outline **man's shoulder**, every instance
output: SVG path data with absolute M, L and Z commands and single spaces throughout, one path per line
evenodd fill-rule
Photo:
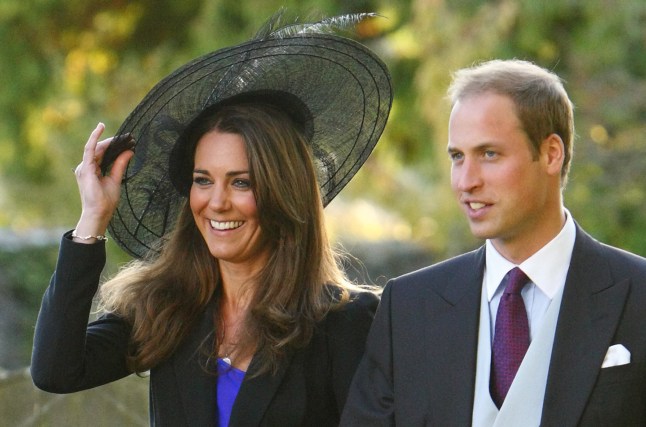
M 394 279 L 398 281 L 413 281 L 420 278 L 425 278 L 435 276 L 441 276 L 466 269 L 473 269 L 483 265 L 484 259 L 484 248 L 480 248 L 470 252 L 464 253 L 456 256 L 405 274 L 404 274 Z
M 597 256 L 612 269 L 617 269 L 634 272 L 646 272 L 646 258 L 628 251 L 599 241 L 581 229 L 577 237 L 581 241 L 575 244 L 575 251 L 580 250 L 588 259 L 598 263 L 600 260 L 593 260 Z M 593 254 L 591 258 L 589 254 Z
M 641 282 L 646 282 L 646 258 L 619 248 L 611 246 L 605 244 L 601 244 L 603 253 L 603 257 L 612 271 L 616 280 L 620 280 L 623 278 L 630 278 L 637 279 Z
M 572 258 L 570 270 L 576 273 L 580 280 L 590 283 L 597 283 L 597 286 L 606 286 L 612 283 L 630 283 L 632 287 L 630 296 L 646 302 L 646 258 L 641 256 L 599 241 L 585 232 L 579 231 Z
M 437 263 L 400 276 L 390 280 L 388 284 L 392 292 L 398 294 L 400 298 L 408 295 L 415 298 L 430 291 L 437 294 L 444 294 L 448 287 L 459 289 L 465 285 L 469 287 L 473 284 L 478 287 L 482 282 L 482 278 L 484 267 L 484 246 L 476 250 L 453 257 Z

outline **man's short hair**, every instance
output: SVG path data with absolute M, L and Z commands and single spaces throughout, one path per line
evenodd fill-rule
M 456 71 L 453 75 L 453 80 L 448 90 L 448 95 L 452 105 L 460 100 L 487 92 L 491 92 L 511 98 L 516 108 L 516 114 L 531 143 L 533 152 L 537 156 L 543 140 L 551 134 L 557 134 L 564 143 L 565 155 L 561 173 L 562 186 L 565 187 L 573 153 L 574 131 L 573 106 L 563 85 L 561 78 L 554 73 L 531 62 L 515 60 L 492 60 Z

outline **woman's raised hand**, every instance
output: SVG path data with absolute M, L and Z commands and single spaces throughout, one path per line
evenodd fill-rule
M 110 138 L 98 141 L 105 128 L 104 123 L 99 123 L 90 135 L 84 149 L 82 162 L 74 169 L 81 199 L 82 213 L 75 231 L 75 236 L 100 236 L 104 235 L 110 220 L 119 202 L 121 182 L 128 162 L 134 154 L 132 150 L 127 150 L 118 155 L 107 175 L 102 175 L 100 166 L 106 150 L 114 138 Z M 83 239 L 73 238 L 77 242 L 91 243 L 96 239 Z

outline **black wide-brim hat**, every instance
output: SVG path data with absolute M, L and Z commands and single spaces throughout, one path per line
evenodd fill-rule
M 386 124 L 392 101 L 391 78 L 386 66 L 370 49 L 352 39 L 329 33 L 330 28 L 357 22 L 368 15 L 347 15 L 309 24 L 294 24 L 278 29 L 270 22 L 253 40 L 206 54 L 179 68 L 159 82 L 144 98 L 119 128 L 118 134 L 131 133 L 136 142 L 135 154 L 129 163 L 122 182 L 121 198 L 109 226 L 109 232 L 122 249 L 136 257 L 143 257 L 152 249 L 157 250 L 159 242 L 173 227 L 186 197 L 173 183 L 169 173 L 173 149 L 186 127 L 205 109 L 234 98 L 252 94 L 263 94 L 275 99 L 298 100 L 301 107 L 309 110 L 300 115 L 310 123 L 302 123 L 307 132 L 316 167 L 323 204 L 327 205 L 355 175 L 374 148 Z

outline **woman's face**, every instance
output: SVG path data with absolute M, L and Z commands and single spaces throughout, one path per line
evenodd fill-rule
M 207 133 L 199 140 L 195 151 L 193 177 L 189 200 L 194 219 L 211 253 L 220 263 L 248 264 L 253 272 L 264 265 L 267 258 L 268 249 L 263 243 L 263 235 L 260 225 L 254 192 L 250 180 L 249 167 L 244 140 L 239 134 L 223 133 L 216 130 Z

